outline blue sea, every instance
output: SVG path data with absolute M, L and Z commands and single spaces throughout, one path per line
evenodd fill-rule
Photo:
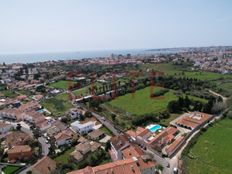
M 77 59 L 75 60 L 86 58 L 94 58 L 105 57 L 109 57 L 113 54 L 117 55 L 121 54 L 124 55 L 128 54 L 135 55 L 142 55 L 157 54 L 165 52 L 161 50 L 153 50 L 151 51 L 147 50 L 137 49 L 135 50 L 114 50 L 94 51 L 87 51 L 73 52 L 69 52 L 49 53 L 43 53 L 23 54 L 0 54 L 0 64 L 4 62 L 7 64 L 16 63 L 27 63 L 42 62 L 50 60 L 55 60 L 55 61 L 60 60 L 64 60 Z

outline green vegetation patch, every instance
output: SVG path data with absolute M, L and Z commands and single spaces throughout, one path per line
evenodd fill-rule
M 58 156 L 55 158 L 54 159 L 55 161 L 59 163 L 66 164 L 69 162 L 70 157 L 70 153 L 72 153 L 75 149 L 75 147 L 71 147 L 71 148 L 67 150 L 62 154 Z
M 50 84 L 49 86 L 55 88 L 57 88 L 67 90 L 69 86 L 69 82 L 65 80 L 61 80 Z
M 61 116 L 70 109 L 72 108 L 72 105 L 70 99 L 69 101 L 69 97 L 67 93 L 62 93 L 64 94 L 60 94 L 53 98 L 48 99 L 43 101 L 42 103 L 43 107 L 44 107 L 50 111 L 54 116 Z
M 3 172 L 6 174 L 13 174 L 22 167 L 18 166 L 15 166 L 9 165 L 3 168 Z
M 232 133 L 232 120 L 226 119 L 223 120 L 215 124 L 199 137 L 196 143 L 190 150 L 188 157 L 184 157 L 185 161 L 187 165 L 187 173 L 192 174 L 231 174 L 232 168 L 231 161 L 232 163 L 232 147 L 231 149 L 232 139 L 231 137 Z
M 162 112 L 166 110 L 169 102 L 175 100 L 179 99 L 178 98 L 175 94 L 175 90 L 170 90 L 166 92 L 163 96 L 155 97 L 151 97 L 151 95 L 149 94 L 159 93 L 159 91 L 163 91 L 165 89 L 161 87 L 154 87 L 154 89 L 152 92 L 150 86 L 146 88 L 139 90 L 138 90 L 133 94 L 127 94 L 123 96 L 121 96 L 109 102 L 110 105 L 124 111 L 124 112 L 128 112 L 135 115 L 142 115 L 150 113 L 155 113 Z M 196 101 L 200 101 L 204 103 L 208 102 L 206 101 L 208 100 L 192 96 L 189 96 L 189 98 L 194 100 Z
M 176 100 L 177 98 L 172 90 L 171 90 L 163 95 L 165 96 L 157 97 L 150 97 L 150 87 L 148 87 L 137 91 L 133 94 L 128 94 L 119 97 L 114 100 L 110 101 L 110 104 L 115 107 L 119 108 L 127 112 L 137 115 L 141 115 L 149 113 L 154 113 L 161 112 L 165 110 L 166 110 L 168 103 L 173 100 Z M 157 92 L 161 90 L 162 89 L 164 89 L 160 87 L 155 87 L 153 92 Z
M 16 98 L 14 97 L 18 96 L 14 91 L 10 90 L 5 90 L 0 92 L 6 97 L 11 98 Z
M 192 71 L 191 72 L 190 67 L 183 68 L 185 67 L 179 65 L 175 65 L 171 63 L 164 63 L 160 64 L 146 64 L 142 66 L 142 69 L 152 69 L 160 71 L 167 75 L 173 75 L 177 77 L 182 77 L 195 78 L 201 80 L 212 80 L 224 78 L 228 78 L 232 79 L 232 76 L 227 74 L 223 74 L 211 72 L 201 71 Z

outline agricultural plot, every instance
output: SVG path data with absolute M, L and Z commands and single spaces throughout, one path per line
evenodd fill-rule
M 192 174 L 231 174 L 232 168 L 231 161 L 232 163 L 232 151 L 231 147 L 232 141 L 231 137 L 232 131 L 232 120 L 226 119 L 223 120 L 217 123 L 207 130 L 204 134 L 199 137 L 195 145 L 191 148 L 189 153 L 188 156 L 185 156 L 184 159 L 186 163 L 187 167 L 187 173 Z

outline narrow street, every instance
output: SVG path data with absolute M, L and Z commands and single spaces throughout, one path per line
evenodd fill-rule
M 48 141 L 43 137 L 39 137 L 38 140 L 40 142 L 42 149 L 42 154 L 43 156 L 47 156 L 49 153 L 50 144 L 45 142 Z

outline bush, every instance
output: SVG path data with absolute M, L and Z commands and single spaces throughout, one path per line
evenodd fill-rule
M 152 94 L 151 93 L 151 97 L 157 97 L 162 96 L 168 92 L 170 91 L 167 89 L 161 89 L 161 90 L 156 92 Z
M 230 111 L 227 113 L 227 117 L 230 119 L 232 119 L 232 111 Z
M 132 121 L 132 124 L 135 126 L 145 125 L 150 122 L 158 122 L 160 121 L 157 115 L 150 113 L 152 114 L 146 114 L 138 117 L 134 117 Z

